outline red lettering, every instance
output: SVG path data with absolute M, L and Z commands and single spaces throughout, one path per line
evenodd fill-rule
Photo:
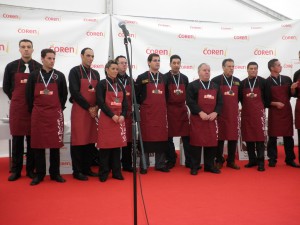
M 3 13 L 5 14 L 1 15 L 4 17 L 2 18 L 15 19 L 19 19 L 19 16 L 17 15 L 12 15 Z
M 254 51 L 254 55 L 275 55 L 273 50 L 265 50 L 255 49 Z
M 60 21 L 60 18 L 49 17 L 45 17 L 45 20 L 48 21 Z
M 169 51 L 167 50 L 153 49 L 146 49 L 146 53 L 149 54 L 155 53 L 161 55 L 169 55 Z
M 124 34 L 121 32 L 119 32 L 118 35 L 118 37 L 120 37 L 124 38 Z M 137 35 L 132 33 L 128 36 L 131 38 L 135 38 L 136 36 Z
M 87 34 L 85 35 L 90 36 L 96 36 L 100 37 L 100 36 L 104 37 L 105 36 L 103 32 L 99 32 L 95 31 L 91 32 L 90 31 L 85 33 Z
M 51 46 L 49 47 L 55 51 L 55 52 L 64 53 L 75 53 L 75 51 L 74 47 L 65 47 L 55 46 Z
M 5 51 L 5 45 L 1 44 L 0 45 L 0 51 Z
M 97 19 L 89 18 L 84 18 L 83 20 L 86 22 L 97 22 Z
M 203 51 L 203 54 L 206 55 L 226 55 L 226 51 L 222 50 L 214 49 L 208 49 L 206 47 Z
M 180 34 L 179 33 L 178 38 L 189 39 L 195 39 L 195 36 L 194 35 Z
M 283 67 L 286 68 L 293 68 L 293 65 L 291 64 L 284 64 Z
M 94 69 L 103 69 L 105 66 L 101 64 L 93 64 L 90 66 Z
M 25 29 L 19 28 L 18 31 L 18 33 L 35 34 L 38 34 L 38 31 L 37 30 L 29 29 Z
M 247 36 L 234 36 L 234 39 L 239 40 L 247 40 L 250 38 Z
M 297 36 L 282 36 L 282 39 L 285 40 L 297 40 Z

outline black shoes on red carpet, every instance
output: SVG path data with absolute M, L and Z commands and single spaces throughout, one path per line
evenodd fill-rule
M 13 173 L 8 177 L 8 181 L 15 181 L 21 177 L 21 174 L 19 173 Z

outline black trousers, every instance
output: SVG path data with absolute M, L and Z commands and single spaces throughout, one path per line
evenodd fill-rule
M 92 150 L 94 150 L 96 144 L 92 143 L 91 144 L 74 146 L 71 145 L 71 149 L 70 153 L 71 153 L 72 164 L 73 174 L 76 174 L 81 173 L 86 174 L 91 170 L 90 168 L 92 165 L 93 157 Z
M 121 151 L 120 148 L 113 148 L 109 149 L 100 149 L 99 152 L 99 161 L 100 165 L 99 170 L 99 176 L 107 176 L 109 173 L 111 169 L 113 174 L 113 175 L 117 176 L 121 174 L 121 166 L 120 155 Z
M 217 147 L 208 147 L 192 146 L 191 144 L 190 148 L 191 162 L 191 170 L 198 170 L 201 161 L 202 147 L 204 150 L 204 168 L 207 169 L 212 169 L 214 166 L 214 161 L 216 154 Z
M 264 141 L 259 141 L 261 142 L 246 142 L 248 155 L 249 159 L 249 163 L 258 163 L 258 165 L 264 165 L 264 149 L 265 151 Z
M 125 170 L 126 169 L 132 168 L 132 142 L 127 142 L 127 146 L 123 147 L 122 148 L 122 158 L 121 160 L 122 166 Z
M 166 158 L 165 156 L 165 152 L 155 152 L 155 167 L 156 169 L 160 169 L 166 167 L 166 163 L 165 162 Z M 145 166 L 143 165 L 143 161 L 141 157 L 140 160 L 140 168 L 144 168 L 146 167 L 146 170 L 150 165 L 150 163 L 149 156 L 150 158 L 149 154 L 151 153 L 145 152 L 145 156 L 146 166 Z
M 46 164 L 45 149 L 37 149 L 33 148 L 35 149 L 31 149 L 36 152 L 34 152 L 36 165 L 36 173 L 39 178 L 44 178 L 44 177 L 46 174 Z M 55 176 L 60 174 L 60 149 L 58 148 L 50 148 L 50 163 L 49 172 L 50 176 Z
M 227 160 L 225 160 L 229 163 L 233 163 L 235 160 L 235 156 L 237 144 L 237 140 L 228 140 L 228 153 Z M 225 140 L 219 140 L 216 154 L 216 162 L 219 163 L 223 163 L 224 161 L 223 153 L 224 145 Z
M 166 159 L 167 161 L 172 163 L 176 163 L 176 159 L 177 155 L 176 156 L 175 146 L 173 141 L 173 137 L 169 137 L 168 140 L 168 146 L 169 146 L 167 150 L 166 151 Z M 183 144 L 185 159 L 185 165 L 189 166 L 191 164 L 190 147 L 189 143 L 190 137 L 188 136 L 183 136 L 181 137 Z
M 289 163 L 295 160 L 294 145 L 294 140 L 292 136 L 285 136 L 284 138 L 283 136 L 284 145 L 285 157 L 285 162 L 288 163 Z M 267 154 L 269 158 L 269 162 L 277 162 L 277 151 L 278 153 L 277 144 L 277 137 L 269 137 L 269 138 L 267 146 Z
M 21 171 L 23 166 L 24 146 L 24 136 L 13 136 L 12 139 L 12 165 L 11 172 L 21 174 Z M 35 163 L 34 162 L 34 151 L 32 151 L 30 143 L 30 136 L 26 136 L 27 149 L 26 156 L 26 171 L 27 173 L 32 172 L 34 172 Z

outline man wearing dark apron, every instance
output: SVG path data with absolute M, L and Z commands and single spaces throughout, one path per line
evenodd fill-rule
M 121 172 L 120 149 L 127 145 L 126 132 L 125 119 L 127 108 L 126 94 L 122 84 L 118 82 L 117 76 L 118 72 L 118 63 L 114 60 L 109 60 L 105 67 L 106 79 L 101 80 L 98 84 L 96 89 L 97 103 L 101 110 L 100 113 L 98 129 L 97 146 L 100 150 L 99 155 L 100 166 L 99 171 L 99 181 L 104 182 L 107 180 L 110 170 L 112 170 L 112 178 L 119 180 L 125 180 Z
M 267 146 L 267 150 L 269 159 L 269 167 L 275 167 L 277 162 L 277 136 L 283 136 L 285 155 L 285 161 L 286 165 L 293 167 L 300 167 L 294 162 L 295 158 L 294 148 L 293 129 L 293 121 L 292 108 L 290 102 L 292 81 L 290 77 L 280 74 L 282 68 L 281 64 L 278 59 L 273 59 L 268 62 L 268 67 L 270 71 L 270 76 L 266 80 L 266 105 L 269 109 L 268 116 L 268 132 L 269 138 Z
M 218 118 L 219 133 L 218 134 L 219 141 L 218 142 L 218 147 L 216 155 L 216 164 L 218 168 L 222 168 L 224 161 L 223 155 L 224 143 L 226 139 L 228 141 L 227 146 L 228 152 L 227 163 L 227 167 L 234 169 L 241 169 L 235 162 L 235 157 L 237 146 L 237 142 L 239 135 L 239 99 L 238 101 L 240 80 L 233 76 L 234 68 L 234 61 L 229 58 L 223 60 L 222 65 L 223 70 L 223 74 L 216 77 L 211 81 L 219 85 L 222 95 L 223 101 L 223 105 L 222 110 Z
M 218 85 L 210 81 L 210 66 L 205 63 L 199 64 L 198 71 L 199 79 L 196 80 L 190 83 L 187 88 L 187 104 L 191 111 L 190 124 L 190 143 L 191 165 L 191 175 L 197 175 L 201 159 L 202 146 L 204 149 L 204 171 L 218 174 L 222 172 L 214 166 L 214 162 L 216 151 L 218 144 L 218 130 L 217 115 L 221 112 L 222 104 L 222 97 Z
M 246 142 L 249 161 L 245 166 L 247 169 L 258 165 L 258 171 L 265 171 L 264 162 L 264 158 L 266 134 L 265 128 L 266 126 L 264 101 L 265 83 L 265 79 L 259 76 L 257 76 L 258 72 L 258 64 L 255 62 L 250 62 L 247 66 L 248 77 L 241 82 L 240 90 L 239 94 L 240 94 L 239 98 L 242 105 L 241 116 L 241 124 L 242 140 Z
M 46 174 L 46 167 L 45 148 L 50 148 L 50 166 L 49 171 L 51 180 L 63 183 L 66 180 L 60 176 L 60 148 L 63 147 L 64 123 L 64 117 L 63 112 L 67 98 L 68 93 L 65 76 L 60 72 L 54 69 L 53 69 L 55 61 L 55 52 L 51 49 L 43 49 L 41 52 L 41 58 L 43 65 L 42 69 L 38 70 L 30 74 L 26 88 L 26 96 L 31 114 L 31 146 L 35 154 L 36 172 L 36 177 L 32 180 L 31 185 L 36 185 L 43 181 Z
M 26 158 L 26 176 L 33 178 L 34 176 L 34 156 L 30 144 L 30 115 L 26 101 L 25 94 L 25 89 L 28 78 L 30 72 L 41 68 L 41 64 L 32 59 L 33 47 L 32 41 L 24 39 L 19 42 L 19 50 L 21 54 L 21 59 L 16 60 L 8 64 L 5 69 L 3 81 L 3 91 L 11 101 L 10 103 L 9 118 L 10 132 L 12 136 L 12 163 L 11 174 L 8 179 L 10 181 L 16 181 L 21 175 L 21 171 L 23 166 L 24 144 L 24 136 L 26 136 L 27 147 Z
M 183 145 L 185 158 L 185 163 L 186 167 L 190 167 L 191 162 L 189 152 L 189 119 L 188 110 L 186 104 L 186 88 L 189 82 L 188 77 L 180 72 L 181 62 L 181 58 L 177 55 L 172 55 L 170 58 L 170 65 L 171 69 L 168 73 L 164 74 L 165 78 L 167 82 L 166 88 L 167 100 L 167 107 L 168 129 L 168 141 L 169 147 L 166 152 L 167 167 L 170 169 L 175 166 L 176 162 L 177 155 L 175 151 L 175 147 L 173 141 L 173 137 L 181 137 Z
M 127 112 L 127 114 L 125 118 L 126 132 L 127 142 L 127 146 L 122 147 L 122 158 L 121 160 L 123 171 L 132 172 L 133 172 L 132 161 L 132 97 L 131 93 L 132 91 L 130 78 L 126 73 L 128 66 L 127 60 L 125 56 L 119 55 L 121 56 L 116 57 L 116 61 L 118 64 L 118 73 L 117 78 L 118 80 L 122 85 L 126 92 L 126 98 L 128 107 Z
M 140 105 L 141 123 L 141 134 L 144 146 L 145 155 L 147 167 L 150 165 L 149 160 L 149 152 L 155 152 L 155 169 L 162 172 L 169 172 L 169 170 L 166 166 L 165 159 L 165 152 L 168 147 L 168 127 L 167 118 L 166 97 L 166 93 L 165 89 L 166 81 L 164 81 L 163 75 L 159 72 L 160 64 L 160 56 L 154 53 L 149 55 L 147 60 L 148 62 L 149 70 L 142 74 L 137 77 L 136 84 L 137 84 L 136 93 L 137 100 Z M 146 174 L 148 169 L 141 169 L 140 172 L 142 174 Z M 140 163 L 143 163 L 142 159 Z
M 88 180 L 88 176 L 98 177 L 97 173 L 92 172 L 91 168 L 92 160 L 92 151 L 95 150 L 95 144 L 97 140 L 97 126 L 96 121 L 98 114 L 98 107 L 96 103 L 96 87 L 101 78 L 98 71 L 92 69 L 91 66 L 94 59 L 94 51 L 90 48 L 84 48 L 81 52 L 81 57 L 82 63 L 78 66 L 73 67 L 70 71 L 69 76 L 69 88 L 71 95 L 70 101 L 73 103 L 71 113 L 71 152 L 73 175 L 74 178 L 83 181 Z

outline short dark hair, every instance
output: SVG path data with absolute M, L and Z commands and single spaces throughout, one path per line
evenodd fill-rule
M 31 40 L 27 39 L 23 39 L 19 41 L 19 47 L 22 41 L 23 42 L 27 42 L 31 43 L 31 44 L 33 48 L 33 44 Z
M 222 63 L 222 67 L 224 67 L 227 61 L 228 62 L 233 62 L 234 64 L 234 60 L 230 58 L 227 58 L 223 60 Z
M 117 61 L 118 63 L 120 58 L 125 58 L 126 60 L 126 57 L 122 55 L 120 55 L 116 57 L 115 59 L 116 63 Z
M 110 60 L 106 63 L 104 71 L 106 76 L 107 74 L 106 69 L 107 69 L 113 64 L 119 65 L 118 64 L 116 60 Z
M 93 51 L 91 48 L 87 47 L 81 50 L 81 55 L 84 55 L 86 50 L 92 50 Z
M 276 62 L 280 60 L 273 58 L 275 59 L 271 59 L 268 63 L 268 67 L 269 71 L 271 71 L 271 67 L 273 67 L 275 63 Z
M 48 49 L 43 49 L 41 52 L 41 57 L 44 58 L 45 58 L 46 54 L 49 53 L 54 53 L 52 54 L 56 55 L 56 53 L 53 49 L 47 48 Z
M 247 66 L 247 70 L 249 67 L 249 66 L 253 65 L 257 66 L 258 69 L 258 64 L 257 63 L 253 61 L 254 62 L 249 62 Z
M 172 55 L 170 58 L 170 63 L 171 63 L 173 59 L 179 59 L 181 62 L 181 57 L 178 55 Z
M 155 53 L 151 53 L 148 57 L 147 61 L 150 62 L 152 61 L 153 57 L 161 57 L 159 55 Z

